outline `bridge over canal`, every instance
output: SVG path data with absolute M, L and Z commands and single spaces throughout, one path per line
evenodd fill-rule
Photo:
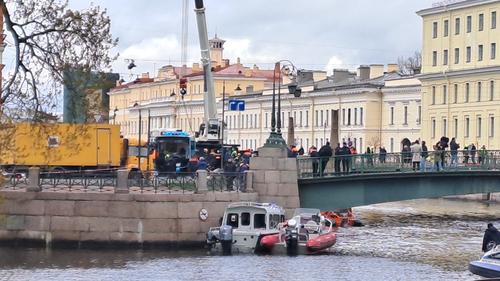
M 300 207 L 311 207 L 329 210 L 396 201 L 425 198 L 436 198 L 445 196 L 500 192 L 500 151 L 485 151 L 479 156 L 479 151 L 473 158 L 469 151 L 461 151 L 457 153 L 456 161 L 451 162 L 451 156 L 448 150 L 445 154 L 445 162 L 444 169 L 437 171 L 433 162 L 426 161 L 426 169 L 413 170 L 411 156 L 398 153 L 381 156 L 377 154 L 336 157 L 331 157 L 326 161 L 320 158 L 301 158 L 297 159 Z

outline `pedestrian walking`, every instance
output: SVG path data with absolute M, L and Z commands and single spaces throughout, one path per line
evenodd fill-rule
M 443 152 L 440 147 L 439 142 L 437 144 L 433 146 L 434 151 L 433 152 L 433 157 L 434 167 L 437 172 L 441 171 L 443 170 L 442 163 L 442 154 Z
M 417 171 L 420 170 L 421 155 L 422 149 L 422 148 L 418 140 L 416 140 L 412 145 L 410 148 L 411 149 L 412 157 L 412 167 L 413 171 Z
M 315 146 L 314 145 L 309 148 L 309 155 L 311 158 L 312 163 L 313 177 L 317 176 L 318 174 L 318 155 L 319 157 L 317 150 Z
M 476 152 L 477 150 L 475 145 L 473 144 L 471 144 L 470 149 L 470 153 L 471 159 L 473 164 L 476 164 L 475 158 L 476 156 Z
M 386 151 L 385 147 L 381 147 L 379 153 L 379 162 L 382 163 L 386 163 L 387 149 Z
M 479 151 L 479 164 L 484 165 L 486 162 L 487 155 L 487 151 L 485 145 L 483 145 Z

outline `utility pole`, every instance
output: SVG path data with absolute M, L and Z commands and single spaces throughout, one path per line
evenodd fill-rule
M 225 137 L 224 133 L 226 125 L 225 122 L 225 81 L 223 81 L 222 101 L 222 123 L 221 121 L 222 126 L 220 127 L 221 129 L 221 152 L 220 150 L 221 156 L 221 169 L 224 169 L 224 156 L 225 152 L 224 143 L 224 137 Z

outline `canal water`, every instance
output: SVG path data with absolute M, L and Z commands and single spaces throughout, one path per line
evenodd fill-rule
M 210 256 L 204 250 L 175 252 L 158 250 L 150 251 L 126 250 L 53 250 L 38 249 L 0 248 L 0 280 L 151 280 L 274 280 L 470 280 L 481 279 L 467 272 L 468 261 L 480 258 L 482 237 L 487 222 L 494 222 L 500 226 L 500 205 L 452 200 L 437 199 L 435 200 L 418 200 L 384 204 L 355 208 L 355 213 L 367 226 L 359 228 L 343 228 L 338 231 L 338 241 L 331 254 L 316 256 L 300 256 L 296 257 L 243 255 L 230 257 Z

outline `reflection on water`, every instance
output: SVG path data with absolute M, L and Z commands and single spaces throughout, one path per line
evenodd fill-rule
M 367 226 L 360 228 L 344 228 L 339 230 L 338 242 L 331 255 L 290 257 L 278 256 L 257 256 L 249 255 L 226 257 L 208 255 L 204 250 L 172 252 L 160 250 L 150 251 L 124 250 L 61 250 L 0 248 L 0 280 L 205 280 L 209 279 L 224 280 L 400 280 L 473 280 L 477 279 L 467 272 L 468 261 L 479 258 L 483 232 L 488 221 L 500 223 L 500 209 L 498 205 L 489 205 L 481 203 L 444 200 L 417 200 L 413 201 L 385 204 L 356 208 L 355 213 Z

